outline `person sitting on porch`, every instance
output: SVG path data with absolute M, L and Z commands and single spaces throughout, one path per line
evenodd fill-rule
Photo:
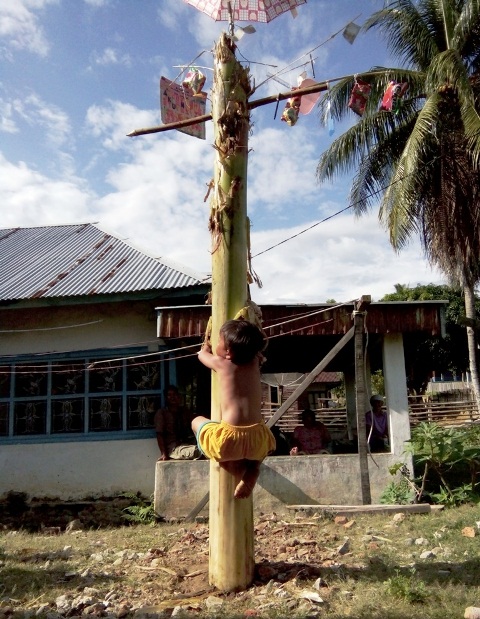
M 381 395 L 376 394 L 371 396 L 370 400 L 371 410 L 367 411 L 365 418 L 367 441 L 371 452 L 382 452 L 389 451 L 388 436 L 388 424 L 386 411 L 382 409 L 384 399 Z
M 184 460 L 199 459 L 201 455 L 196 444 L 195 439 L 190 426 L 192 417 L 188 410 L 181 404 L 181 400 L 178 388 L 174 385 L 168 385 L 166 392 L 166 406 L 158 410 L 155 415 L 154 420 L 157 441 L 161 454 L 159 461 L 174 460 Z
M 275 425 L 271 427 L 271 431 L 275 438 L 276 443 L 276 447 L 274 452 L 269 455 L 276 456 L 281 456 L 286 455 L 286 456 L 290 455 L 290 445 L 286 435 L 280 428 L 279 426 Z
M 305 409 L 301 414 L 302 425 L 295 427 L 292 442 L 293 446 L 290 451 L 290 455 L 307 455 L 325 453 L 331 453 L 331 446 L 332 440 L 329 432 L 326 426 L 322 423 L 316 420 L 315 412 L 310 409 Z

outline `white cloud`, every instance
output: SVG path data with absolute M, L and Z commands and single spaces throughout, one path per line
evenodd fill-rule
M 86 4 L 95 8 L 106 6 L 110 3 L 110 0 L 83 0 Z
M 104 105 L 93 105 L 88 108 L 86 116 L 86 129 L 95 137 L 101 139 L 102 146 L 110 150 L 135 149 L 137 144 L 142 144 L 141 140 L 139 142 L 125 136 L 133 130 L 155 126 L 159 124 L 158 112 L 144 110 L 140 110 L 132 105 L 112 100 L 108 100 Z
M 187 8 L 186 4 L 177 0 L 160 0 L 160 5 L 157 11 L 158 20 L 162 26 L 174 31 L 182 24 L 186 14 Z
M 252 298 L 258 302 L 322 302 L 329 298 L 334 298 L 340 302 L 358 298 L 364 294 L 370 294 L 375 301 L 392 290 L 395 283 L 415 284 L 419 282 L 440 281 L 441 277 L 439 273 L 431 269 L 423 258 L 419 244 L 415 241 L 399 254 L 395 254 L 388 243 L 385 231 L 379 227 L 376 213 L 357 219 L 350 215 L 342 215 L 320 225 L 297 237 L 282 244 L 278 243 L 309 226 L 255 233 L 252 237 L 252 255 L 277 244 L 274 248 L 253 259 L 253 267 L 264 284 L 264 288 L 252 290 Z
M 314 142 L 308 138 L 309 128 L 296 125 L 293 130 L 279 121 L 279 128 L 261 130 L 254 133 L 249 143 L 251 150 L 249 157 L 249 195 L 253 196 L 256 203 L 263 203 L 263 207 L 272 212 L 279 214 L 286 211 L 289 218 L 294 214 L 292 210 L 307 200 L 317 201 L 320 192 L 315 182 L 315 171 L 318 158 L 315 152 Z
M 25 164 L 13 165 L 0 156 L 0 200 L 3 206 L 2 226 L 7 227 L 95 221 L 156 256 L 172 259 L 199 272 L 211 271 L 210 240 L 208 230 L 209 207 L 203 200 L 206 190 L 206 184 L 211 177 L 212 151 L 208 143 L 177 134 L 151 140 L 133 153 L 132 160 L 111 170 L 108 179 L 114 190 L 99 199 L 78 180 L 55 181 L 28 168 Z M 387 243 L 385 232 L 379 227 L 376 214 L 356 220 L 350 215 L 339 216 L 283 243 L 278 244 L 305 229 L 308 225 L 252 233 L 252 255 L 257 254 L 272 246 L 277 246 L 253 259 L 253 266 L 265 286 L 261 290 L 252 285 L 252 298 L 259 303 L 282 303 L 323 302 L 330 297 L 343 302 L 370 293 L 375 300 L 392 291 L 395 283 L 415 284 L 419 282 L 440 281 L 439 275 L 429 269 L 416 242 L 397 256 Z
M 2 227 L 8 227 L 19 226 L 26 227 L 34 225 L 49 225 L 93 220 L 92 209 L 94 196 L 87 191 L 80 183 L 66 180 L 54 180 L 32 170 L 22 162 L 17 165 L 8 162 L 0 152 L 0 175 L 2 182 L 0 186 L 0 200 L 2 204 Z
M 0 39 L 5 40 L 8 45 L 15 49 L 25 49 L 41 56 L 47 56 L 50 45 L 40 24 L 36 12 L 41 10 L 50 4 L 57 4 L 59 0 L 2 0 L 0 4 Z M 2 55 L 7 58 L 7 54 Z
M 129 54 L 122 54 L 117 50 L 111 47 L 107 47 L 100 53 L 95 51 L 92 55 L 92 60 L 94 64 L 101 66 L 118 65 L 122 65 L 126 67 L 132 67 L 132 60 Z
M 32 93 L 23 99 L 17 98 L 10 102 L 13 117 L 13 113 L 25 121 L 31 126 L 39 126 L 44 128 L 46 132 L 46 139 L 49 145 L 57 148 L 65 145 L 68 141 L 71 135 L 71 127 L 69 117 L 64 111 L 54 104 L 48 103 L 35 93 Z
M 7 133 L 14 133 L 18 132 L 18 128 L 13 117 L 13 107 L 11 102 L 1 99 L 0 100 L 0 131 Z

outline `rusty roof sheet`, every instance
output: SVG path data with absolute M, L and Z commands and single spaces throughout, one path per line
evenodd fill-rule
M 197 286 L 205 283 L 205 277 L 188 269 L 148 255 L 124 241 L 100 229 L 96 224 L 78 224 L 25 228 L 0 229 L 0 301 L 127 293 L 155 290 L 173 289 Z
M 345 304 L 271 305 L 262 305 L 263 327 L 269 337 L 284 335 L 344 335 L 353 325 L 354 304 L 350 303 Z M 444 308 L 447 301 L 433 301 L 391 302 L 375 302 L 368 305 L 365 324 L 367 332 L 380 334 L 395 333 L 428 332 L 434 335 L 442 335 L 444 326 Z M 211 313 L 211 306 L 157 307 L 157 335 L 162 338 L 203 336 Z

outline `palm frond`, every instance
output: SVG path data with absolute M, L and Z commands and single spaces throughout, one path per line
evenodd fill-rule
M 456 24 L 452 43 L 454 48 L 458 50 L 470 70 L 475 71 L 479 69 L 480 53 L 480 0 L 472 0 L 464 2 Z
M 413 66 L 421 70 L 426 70 L 438 50 L 437 44 L 422 14 L 415 3 L 411 0 L 395 0 L 387 3 L 385 8 L 375 13 L 365 22 L 363 29 L 367 31 L 372 28 L 378 28 L 383 35 L 390 50 L 409 67 Z

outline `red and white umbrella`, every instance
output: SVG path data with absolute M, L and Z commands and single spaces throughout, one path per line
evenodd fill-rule
M 211 17 L 216 21 L 228 21 L 231 23 L 238 21 L 246 21 L 269 22 L 286 11 L 293 10 L 298 6 L 307 2 L 307 0 L 183 0 L 186 2 Z

